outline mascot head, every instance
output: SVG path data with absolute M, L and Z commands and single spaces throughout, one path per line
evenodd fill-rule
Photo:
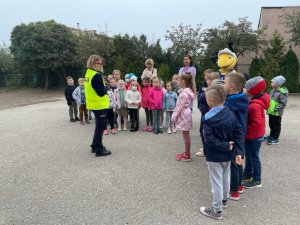
M 232 69 L 236 64 L 238 60 L 236 54 L 227 48 L 224 49 L 218 52 L 218 57 L 217 64 L 220 68 L 221 73 L 225 73 Z

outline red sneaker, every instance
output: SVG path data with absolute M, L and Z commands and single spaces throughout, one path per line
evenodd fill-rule
M 241 194 L 244 192 L 244 186 L 242 185 L 238 187 L 238 193 Z
M 146 126 L 141 130 L 144 131 L 148 131 L 149 127 L 147 126 Z
M 108 129 L 104 130 L 103 134 L 106 135 L 108 135 L 108 130 L 106 130 Z
M 152 132 L 153 130 L 151 126 L 148 127 L 148 132 Z
M 229 199 L 236 201 L 240 200 L 239 199 L 239 192 L 234 192 L 230 191 L 229 194 Z
M 176 160 L 180 161 L 184 161 L 188 162 L 191 161 L 191 156 L 189 155 L 184 154 L 186 153 L 179 153 L 181 154 L 177 154 L 176 159 Z
M 111 132 L 112 134 L 116 134 L 116 130 L 114 129 L 112 129 Z

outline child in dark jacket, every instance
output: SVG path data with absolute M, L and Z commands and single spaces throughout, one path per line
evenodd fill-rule
M 246 159 L 243 178 L 244 183 L 242 184 L 246 188 L 253 188 L 262 186 L 261 179 L 261 163 L 259 154 L 262 140 L 265 133 L 265 110 L 269 109 L 270 103 L 270 99 L 269 95 L 263 92 L 266 86 L 265 80 L 261 77 L 257 76 L 247 81 L 245 85 L 244 92 L 250 99 L 248 110 L 247 128 L 245 146 L 245 157 Z
M 272 89 L 269 95 L 271 99 L 270 106 L 270 107 L 267 112 L 269 116 L 269 120 L 270 134 L 267 138 L 267 144 L 272 145 L 280 144 L 279 143 L 279 138 L 281 130 L 281 121 L 284 109 L 287 104 L 288 91 L 286 87 L 282 86 L 286 80 L 282 75 L 274 77 L 271 81 L 271 85 Z
M 214 84 L 206 90 L 206 100 L 211 109 L 208 113 L 206 113 L 203 119 L 204 125 L 204 131 L 205 145 L 204 150 L 206 158 L 208 162 L 208 169 L 213 197 L 212 207 L 201 207 L 200 212 L 204 215 L 218 220 L 222 219 L 222 208 L 227 205 L 227 201 L 230 183 L 230 161 L 234 154 L 233 149 L 238 152 L 241 152 L 244 147 L 244 134 L 241 126 L 234 114 L 230 111 L 228 107 L 223 106 L 225 99 L 225 93 L 223 85 L 218 85 Z
M 244 87 L 246 82 L 245 78 L 242 74 L 238 73 L 230 73 L 225 76 L 225 82 L 224 86 L 227 96 L 224 105 L 228 107 L 234 114 L 237 119 L 241 125 L 243 129 L 243 139 L 245 139 L 246 132 L 247 128 L 247 119 L 248 107 L 249 101 L 248 103 L 248 98 L 242 91 Z M 243 175 L 243 166 L 236 163 L 236 157 L 240 162 L 244 156 L 245 149 L 241 149 L 243 152 L 236 152 L 234 147 L 233 152 L 234 156 L 231 160 L 231 164 L 230 168 L 231 178 L 230 186 L 229 199 L 234 200 L 239 200 L 239 196 L 243 191 L 242 181 Z
M 74 91 L 76 88 L 75 84 L 74 86 L 74 81 L 72 77 L 70 76 L 69 75 L 66 79 L 67 81 L 67 85 L 65 89 L 65 96 L 67 103 L 69 107 L 69 112 L 70 122 L 74 122 L 79 121 L 78 114 L 78 107 L 76 101 L 73 97 L 72 95 Z M 74 114 L 74 118 L 73 116 Z
M 204 146 L 203 126 L 203 116 L 209 111 L 209 107 L 206 101 L 205 92 L 200 90 L 198 94 L 198 109 L 199 109 L 201 113 L 200 126 L 200 130 L 199 128 L 200 135 L 202 142 L 202 146 Z M 206 83 L 208 87 L 209 87 L 214 80 L 219 80 L 220 78 L 218 73 L 213 72 L 206 74 Z M 204 157 L 204 152 L 203 148 L 200 148 L 198 152 L 197 151 L 196 156 L 203 157 Z M 210 71 L 209 69 L 208 71 Z

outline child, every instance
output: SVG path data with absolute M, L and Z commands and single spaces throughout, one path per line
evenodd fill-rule
M 76 88 L 75 84 L 74 86 L 74 81 L 72 77 L 70 76 L 66 77 L 67 85 L 65 89 L 65 96 L 67 103 L 69 107 L 69 112 L 70 122 L 74 122 L 79 121 L 78 114 L 78 108 L 77 103 L 73 97 L 72 95 L 74 91 Z M 73 116 L 74 114 L 74 118 Z
M 243 140 L 245 138 L 247 127 L 248 100 L 248 98 L 242 91 L 244 87 L 246 82 L 245 78 L 242 74 L 238 73 L 228 73 L 225 77 L 225 82 L 224 86 L 226 95 L 226 99 L 224 105 L 228 107 L 234 114 L 236 118 L 242 127 L 243 131 Z M 239 200 L 239 196 L 243 191 L 242 181 L 243 175 L 243 166 L 236 163 L 236 156 L 240 162 L 244 156 L 245 149 L 240 149 L 243 151 L 238 152 L 234 146 L 233 150 L 234 156 L 231 160 L 230 170 L 231 176 L 229 199 L 234 200 Z
M 160 120 L 160 124 L 159 129 L 162 130 L 163 128 L 164 115 L 164 111 L 162 110 L 161 109 Z M 167 91 L 165 88 L 165 84 L 163 80 L 160 80 L 160 85 L 162 89 L 164 95 L 166 93 Z
M 160 80 L 158 77 L 154 77 L 152 81 L 153 82 L 153 86 L 150 91 L 148 95 L 149 105 L 152 113 L 153 121 L 153 129 L 155 134 L 162 133 L 164 132 L 159 128 L 160 126 L 161 115 L 162 107 L 163 95 L 163 91 L 160 85 Z
M 115 79 L 116 87 L 118 88 L 119 87 L 119 83 L 121 75 L 121 72 L 118 70 L 114 70 L 112 74 L 113 76 L 114 81 Z
M 253 188 L 262 186 L 261 179 L 261 163 L 259 153 L 261 145 L 261 142 L 265 133 L 265 110 L 269 109 L 270 103 L 270 98 L 267 93 L 263 93 L 266 86 L 265 80 L 262 77 L 258 76 L 248 80 L 245 85 L 244 92 L 250 100 L 248 110 L 247 128 L 245 146 L 245 155 L 246 159 L 243 178 L 244 183 L 242 184 L 246 188 Z
M 125 77 L 125 89 L 128 90 L 129 90 L 130 82 L 130 74 L 126 74 Z
M 126 94 L 125 83 L 123 80 L 119 80 L 119 86 L 117 90 L 115 91 L 116 107 L 118 116 L 117 121 L 118 127 L 118 131 L 121 131 L 121 119 L 123 116 L 123 123 L 124 121 L 123 130 L 126 131 L 127 129 L 127 118 L 128 114 L 127 105 L 125 99 Z
M 180 90 L 178 83 L 178 77 L 180 77 L 176 74 L 174 74 L 172 78 L 172 89 L 178 96 L 179 92 L 179 88 Z
M 172 115 L 172 122 L 176 124 L 176 129 L 182 131 L 182 133 L 185 145 L 185 152 L 183 153 L 177 154 L 176 159 L 176 160 L 181 161 L 191 161 L 191 153 L 190 155 L 191 141 L 189 131 L 192 130 L 192 111 L 190 107 L 191 103 L 192 104 L 195 97 L 195 92 L 193 78 L 191 74 L 190 73 L 188 74 L 184 74 L 179 77 L 179 85 L 181 89 L 179 91 L 179 96 L 177 101 L 176 106 Z
M 152 113 L 150 109 L 149 108 L 149 103 L 148 96 L 151 89 L 150 84 L 150 78 L 148 77 L 144 77 L 142 81 L 143 86 L 142 89 L 141 93 L 142 95 L 142 99 L 141 106 L 144 108 L 146 117 L 146 125 L 143 129 L 143 131 L 147 131 L 150 132 L 154 129 L 152 129 L 153 124 L 152 117 Z
M 221 212 L 223 207 L 227 207 L 227 200 L 230 182 L 230 162 L 232 157 L 232 153 L 233 148 L 241 150 L 244 146 L 244 137 L 241 125 L 237 120 L 233 113 L 229 109 L 229 108 L 223 105 L 225 98 L 225 93 L 223 85 L 217 85 L 215 84 L 206 89 L 206 99 L 208 104 L 211 109 L 203 118 L 204 128 L 205 147 L 204 148 L 206 159 L 208 163 L 208 170 L 213 198 L 212 207 L 200 207 L 200 213 L 211 218 L 221 220 L 222 216 Z
M 165 111 L 166 115 L 166 124 L 168 127 L 168 131 L 167 129 L 168 134 L 170 134 L 175 131 L 173 128 L 173 124 L 171 121 L 172 115 L 176 105 L 177 99 L 177 94 L 173 91 L 172 90 L 172 82 L 170 81 L 169 80 L 166 84 L 166 88 L 167 92 L 164 93 L 163 102 L 163 111 Z
M 200 92 L 199 90 L 198 97 L 198 109 L 199 109 L 201 113 L 200 126 L 199 130 L 201 139 L 202 141 L 202 146 L 204 146 L 204 142 L 203 127 L 203 118 L 205 114 L 209 111 L 209 107 L 206 101 L 206 99 L 205 92 Z M 220 77 L 218 73 L 214 72 L 213 72 L 206 75 L 206 83 L 208 87 L 209 87 L 214 80 L 220 80 Z M 196 156 L 200 157 L 204 157 L 204 152 L 203 148 L 200 148 L 198 152 L 197 151 Z
M 79 114 L 80 122 L 83 126 L 84 124 L 83 119 L 83 115 L 84 115 L 86 123 L 88 124 L 90 123 L 88 117 L 88 115 L 86 107 L 85 91 L 84 86 L 84 78 L 79 78 L 78 81 L 79 86 L 75 89 L 72 95 L 73 99 L 75 99 L 77 103 L 79 106 Z
M 128 106 L 131 122 L 131 127 L 130 131 L 133 132 L 138 131 L 139 127 L 138 115 L 138 111 L 141 100 L 141 95 L 138 89 L 137 83 L 133 83 L 131 86 L 131 90 L 126 91 L 125 100 L 128 105 L 127 108 Z
M 207 82 L 207 78 L 208 74 L 215 72 L 211 69 L 206 69 L 204 72 L 204 81 L 200 84 L 199 93 L 200 94 L 204 92 L 205 92 L 206 88 L 208 87 Z
M 270 106 L 270 107 L 267 111 L 268 116 L 269 114 L 269 120 L 270 134 L 267 138 L 267 144 L 272 145 L 280 144 L 279 143 L 279 138 L 281 130 L 281 122 L 284 109 L 287 104 L 288 91 L 287 88 L 282 86 L 286 80 L 282 75 L 281 75 L 274 77 L 271 81 L 271 85 L 272 89 L 269 95 L 271 99 Z
M 106 88 L 108 89 L 107 93 L 109 97 L 110 102 L 109 109 L 107 111 L 107 118 L 111 128 L 111 132 L 112 134 L 116 134 L 116 131 L 114 127 L 115 115 L 116 104 L 115 97 L 115 91 L 117 88 L 114 79 L 111 79 L 109 84 L 111 84 Z M 103 134 L 106 135 L 108 135 L 108 131 L 106 127 Z

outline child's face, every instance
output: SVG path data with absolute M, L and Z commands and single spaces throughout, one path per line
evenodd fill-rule
M 143 86 L 148 86 L 149 84 L 150 83 L 145 80 L 142 81 Z
M 130 86 L 134 86 L 136 83 L 136 81 L 135 80 L 131 80 L 130 82 Z
M 113 75 L 109 74 L 111 75 L 108 75 L 108 80 L 111 81 L 109 80 L 113 79 Z
M 234 92 L 235 85 L 229 82 L 229 79 L 226 77 L 224 81 L 224 86 L 225 92 L 228 96 L 228 94 L 233 94 Z
M 207 77 L 208 73 L 204 73 L 204 77 L 205 81 L 207 81 Z
M 172 78 L 172 82 L 175 84 L 177 84 L 178 80 L 176 75 L 175 77 Z
M 166 90 L 168 91 L 172 91 L 172 88 L 170 83 L 169 82 L 166 86 Z
M 274 89 L 278 88 L 276 84 L 272 82 L 271 83 L 271 87 Z
M 115 79 L 114 81 L 112 78 L 112 81 L 111 79 L 109 83 L 111 87 L 115 87 L 116 85 Z
M 79 82 L 80 87 L 83 87 L 84 86 L 84 82 L 85 81 L 81 80 Z
M 211 86 L 212 80 L 210 79 L 208 79 L 206 80 L 208 87 Z
M 116 72 L 114 72 L 113 75 L 114 79 L 118 81 L 120 78 L 120 73 Z
M 153 79 L 153 87 L 159 87 L 160 85 L 159 80 L 155 79 L 154 81 Z
M 67 82 L 68 85 L 73 85 L 74 84 L 74 80 L 72 79 L 68 79 Z
M 209 107 L 212 108 L 214 105 L 214 101 L 215 103 L 214 98 L 213 99 L 210 95 L 206 94 L 205 97 L 206 97 L 206 101 Z
M 124 82 L 120 82 L 122 83 L 119 83 L 119 89 L 124 89 Z

